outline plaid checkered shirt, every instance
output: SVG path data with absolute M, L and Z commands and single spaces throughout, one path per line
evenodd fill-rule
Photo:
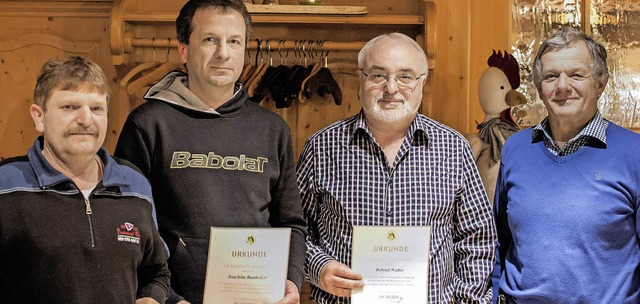
M 308 138 L 298 163 L 298 183 L 300 187 L 305 217 L 308 223 L 307 252 L 305 267 L 307 278 L 312 284 L 312 297 L 320 303 L 350 303 L 349 298 L 336 297 L 318 288 L 320 271 L 325 264 L 334 260 L 351 266 L 351 236 L 353 225 L 420 226 L 432 226 L 430 252 L 430 268 L 428 282 L 428 303 L 487 303 L 491 302 L 490 275 L 493 268 L 496 235 L 492 214 L 492 207 L 487 198 L 468 143 L 459 133 L 444 125 L 419 114 L 413 121 L 392 165 L 388 164 L 384 154 L 364 122 L 363 113 L 334 123 Z

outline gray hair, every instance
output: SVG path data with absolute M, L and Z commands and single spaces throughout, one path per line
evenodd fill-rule
M 543 55 L 549 52 L 564 49 L 572 46 L 581 41 L 584 41 L 590 53 L 592 61 L 592 72 L 595 76 L 596 79 L 601 80 L 608 77 L 609 75 L 607 63 L 607 52 L 605 47 L 601 44 L 581 31 L 575 28 L 567 26 L 560 29 L 549 38 L 542 43 L 534 60 L 533 69 L 534 84 L 539 88 L 542 81 L 542 66 L 541 59 Z
M 397 39 L 402 40 L 408 43 L 414 47 L 418 52 L 422 61 L 425 73 L 428 73 L 428 62 L 425 53 L 423 49 L 415 40 L 408 36 L 404 34 L 396 32 L 391 33 L 385 33 L 378 36 L 374 38 L 367 42 L 365 46 L 362 48 L 358 54 L 358 68 L 362 70 L 364 63 L 364 59 L 366 56 L 375 45 L 377 43 L 382 40 L 387 39 Z

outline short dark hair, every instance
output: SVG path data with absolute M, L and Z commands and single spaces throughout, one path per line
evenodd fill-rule
M 83 88 L 87 88 L 92 91 L 101 94 L 105 94 L 108 102 L 110 98 L 111 92 L 108 80 L 102 68 L 95 63 L 88 59 L 80 56 L 73 56 L 66 59 L 56 59 L 45 62 L 39 73 L 34 93 L 34 104 L 38 105 L 44 110 L 46 110 L 46 104 L 54 90 L 74 90 Z
M 247 43 L 249 40 L 249 35 L 251 31 L 251 17 L 243 2 L 239 0 L 189 0 L 182 8 L 176 20 L 176 24 L 177 40 L 183 44 L 188 45 L 190 36 L 193 30 L 192 21 L 195 14 L 198 9 L 212 8 L 216 9 L 225 14 L 229 12 L 229 10 L 234 10 L 240 13 L 244 19 L 246 31 L 245 34 Z
M 533 71 L 534 83 L 536 87 L 540 87 L 542 80 L 542 65 L 541 60 L 542 56 L 548 52 L 564 49 L 572 46 L 580 41 L 584 41 L 590 53 L 592 61 L 592 71 L 596 79 L 599 80 L 609 76 L 607 61 L 607 52 L 605 47 L 600 43 L 578 29 L 569 26 L 565 26 L 556 31 L 553 35 L 542 43 L 534 60 Z

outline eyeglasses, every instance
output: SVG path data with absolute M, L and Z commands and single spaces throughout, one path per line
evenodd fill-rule
M 418 84 L 418 80 L 422 77 L 428 74 L 424 73 L 417 76 L 410 74 L 402 74 L 393 76 L 393 77 L 387 74 L 379 73 L 375 72 L 371 73 L 366 73 L 363 69 L 359 70 L 367 77 L 367 81 L 372 84 L 376 87 L 382 87 L 386 85 L 390 79 L 395 79 L 397 85 L 399 89 L 405 90 L 409 90 L 414 91 Z

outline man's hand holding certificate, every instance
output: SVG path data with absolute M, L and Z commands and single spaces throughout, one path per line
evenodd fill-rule
M 430 227 L 354 226 L 353 233 L 352 267 L 353 271 L 362 275 L 365 286 L 360 290 L 354 290 L 352 294 L 352 304 L 391 303 L 427 303 L 427 288 L 430 242 Z
M 291 230 L 287 228 L 221 228 L 211 227 L 211 234 L 204 297 L 204 303 L 236 303 L 248 304 L 273 303 L 282 299 L 284 295 L 289 253 L 290 234 Z

